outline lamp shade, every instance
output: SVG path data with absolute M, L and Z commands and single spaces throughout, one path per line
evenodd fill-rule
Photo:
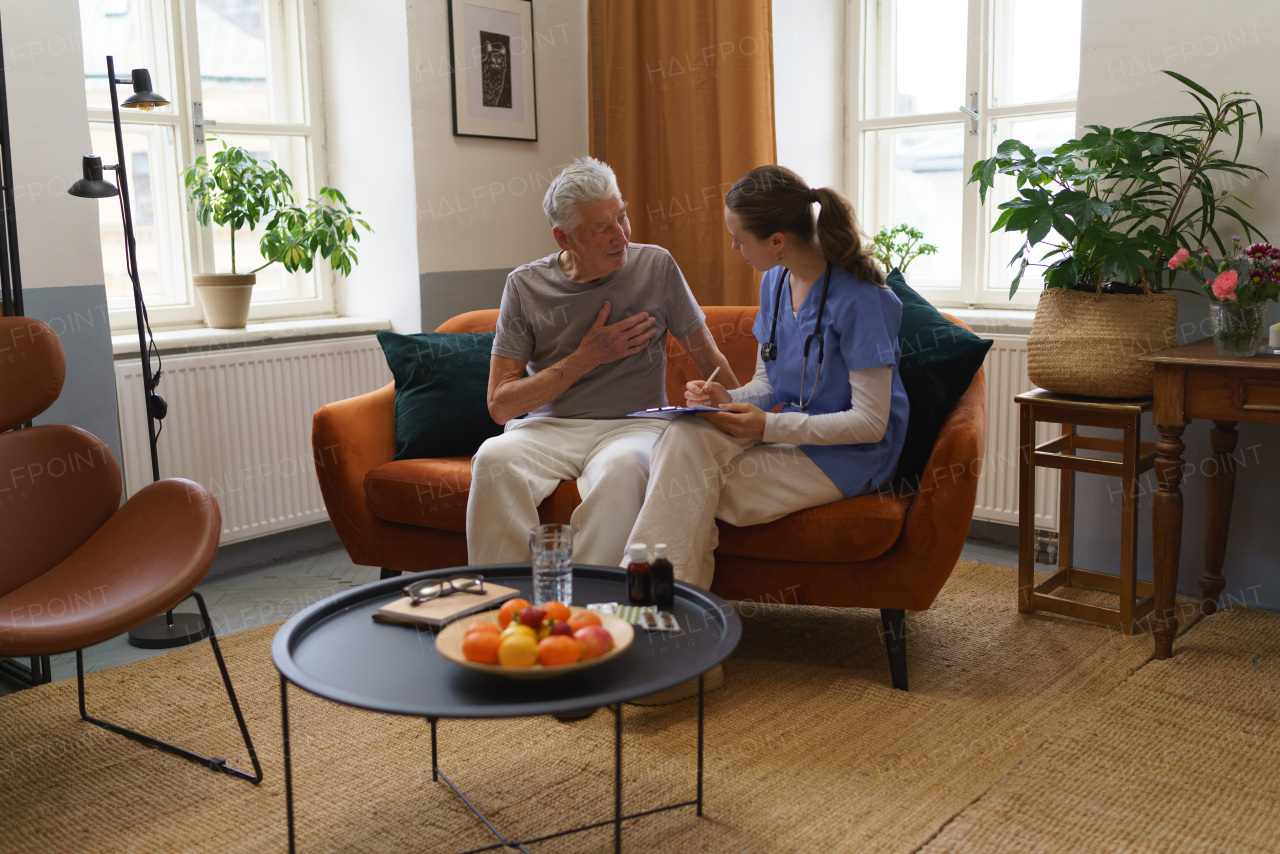
M 158 106 L 168 105 L 170 101 L 151 90 L 151 81 L 148 69 L 132 69 L 132 82 L 134 94 L 122 102 L 121 106 L 149 111 Z
M 74 182 L 68 190 L 70 195 L 86 198 L 105 198 L 118 195 L 119 191 L 115 185 L 103 179 L 103 167 L 100 156 L 95 155 L 85 155 L 82 164 L 83 178 Z

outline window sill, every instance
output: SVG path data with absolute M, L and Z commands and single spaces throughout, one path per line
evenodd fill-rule
M 1024 335 L 1029 334 L 1036 311 L 1029 309 L 980 309 L 944 308 L 940 310 L 959 318 L 969 325 L 976 334 L 983 335 L 1005 334 L 1010 335 Z
M 392 328 L 390 321 L 384 318 L 362 317 L 340 317 L 336 318 L 314 318 L 252 323 L 243 329 L 188 328 L 156 331 L 154 335 L 156 345 L 162 354 L 170 354 L 243 348 L 319 338 L 352 337 Z M 126 358 L 139 356 L 138 334 L 134 331 L 112 335 L 113 357 Z

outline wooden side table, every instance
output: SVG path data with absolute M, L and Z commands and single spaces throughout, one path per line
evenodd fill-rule
M 1134 634 L 1154 606 L 1154 584 L 1136 580 L 1138 477 L 1153 466 L 1156 444 L 1140 442 L 1140 415 L 1152 409 L 1152 399 L 1111 400 L 1061 395 L 1038 389 L 1017 396 L 1020 429 L 1019 492 L 1019 612 L 1047 611 L 1118 628 Z M 1121 479 L 1121 526 L 1120 571 L 1118 576 L 1072 566 L 1074 529 L 1073 498 L 1075 473 L 1089 473 Z M 1034 581 L 1034 478 L 1036 466 L 1061 469 L 1060 485 L 1058 570 L 1037 585 Z M 1095 588 L 1117 594 L 1119 604 L 1115 609 L 1054 594 L 1064 588 Z M 1034 446 L 1036 425 L 1043 422 L 1062 424 L 1061 436 Z M 1120 438 L 1079 435 L 1076 429 L 1083 426 L 1121 430 Z M 1078 450 L 1120 454 L 1119 461 L 1077 455 Z
M 1238 439 L 1238 422 L 1280 424 L 1280 355 L 1260 355 L 1246 358 L 1218 355 L 1211 338 L 1143 355 L 1138 360 L 1152 363 L 1155 369 L 1154 422 L 1160 436 L 1155 468 L 1159 484 L 1153 507 L 1153 552 L 1157 607 L 1153 616 L 1156 660 L 1168 658 L 1172 653 L 1172 642 L 1179 626 L 1175 606 L 1183 522 L 1182 483 L 1185 446 L 1181 438 L 1186 424 L 1195 418 L 1213 421 L 1210 437 L 1215 463 L 1207 476 L 1204 571 L 1200 579 L 1203 614 L 1214 614 L 1225 583 L 1222 573 L 1236 477 L 1234 453 Z

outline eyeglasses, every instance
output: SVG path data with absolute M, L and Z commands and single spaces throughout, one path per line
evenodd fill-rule
M 481 575 L 458 575 L 444 579 L 430 578 L 420 580 L 404 587 L 402 592 L 411 599 L 410 605 L 416 605 L 457 592 L 462 592 L 483 595 L 485 592 L 483 584 L 485 578 Z

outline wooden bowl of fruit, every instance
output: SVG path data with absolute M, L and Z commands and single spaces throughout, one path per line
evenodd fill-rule
M 555 602 L 536 608 L 525 599 L 512 599 L 504 603 L 500 609 L 467 616 L 449 624 L 436 637 L 436 650 L 446 658 L 470 669 L 517 679 L 537 679 L 550 678 L 601 664 L 621 654 L 634 640 L 632 625 L 617 617 Z

